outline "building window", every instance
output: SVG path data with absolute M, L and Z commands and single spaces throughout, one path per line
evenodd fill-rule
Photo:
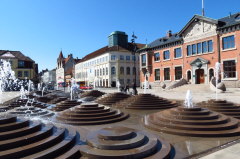
M 95 70 L 95 76 L 97 76 L 97 70 Z
M 108 68 L 106 66 L 106 75 L 108 75 Z
M 115 75 L 116 72 L 115 67 L 111 67 L 111 74 L 114 75 Z
M 127 75 L 130 75 L 130 67 L 127 67 Z
M 191 56 L 192 54 L 192 49 L 191 45 L 188 45 L 187 48 L 187 56 Z
M 136 67 L 133 67 L 133 75 L 137 74 L 136 73 Z
M 144 55 L 140 55 L 142 56 L 141 61 L 142 59 L 141 63 L 142 61 L 142 66 L 146 66 L 146 54 L 142 54 Z
M 25 66 L 25 62 L 23 61 L 18 61 L 18 66 L 19 68 L 23 68 Z
M 127 84 L 130 85 L 131 80 L 129 79 L 127 79 Z
M 111 60 L 116 60 L 116 55 L 111 55 Z
M 163 52 L 163 53 L 164 58 L 163 56 L 164 60 L 166 60 L 170 59 L 170 52 L 171 51 L 167 50 Z
M 102 71 L 104 72 L 102 72 L 104 76 L 105 74 L 105 70 L 104 67 Z
M 126 56 L 126 60 L 129 61 L 130 61 L 130 56 Z
M 100 76 L 102 76 L 102 69 L 100 69 Z
M 224 61 L 223 63 L 224 77 L 225 78 L 236 78 L 236 65 L 235 60 L 231 60 L 227 61 Z
M 223 48 L 223 50 L 233 48 L 235 48 L 235 38 L 233 34 L 232 36 L 230 36 L 222 38 Z
M 164 80 L 170 80 L 170 68 L 164 68 Z
M 135 55 L 132 56 L 132 61 L 135 61 L 136 59 Z
M 182 68 L 180 65 L 179 67 L 175 67 L 175 80 L 180 80 L 182 77 Z
M 182 49 L 181 48 L 177 48 L 175 49 L 174 50 L 174 58 L 178 58 L 182 57 Z
M 18 77 L 22 77 L 22 71 L 18 71 Z
M 99 76 L 99 70 L 97 70 L 97 76 Z
M 120 74 L 123 75 L 124 75 L 124 67 L 120 67 Z
M 155 81 L 159 81 L 160 79 L 160 69 L 155 69 Z
M 208 43 L 208 52 L 212 52 L 213 50 L 213 44 L 212 40 L 210 40 L 206 43 Z
M 120 60 L 124 60 L 124 56 L 122 55 L 120 55 Z
M 154 61 L 160 61 L 160 53 L 158 52 L 159 53 L 155 53 L 154 56 Z
M 202 53 L 206 53 L 207 51 L 207 42 L 205 41 L 206 42 L 202 42 Z
M 197 43 L 197 54 L 201 54 L 202 52 L 202 44 L 201 43 Z
M 24 71 L 24 77 L 28 77 L 29 76 L 29 72 L 28 71 Z
M 197 49 L 196 44 L 193 44 L 192 47 L 192 55 L 195 55 L 197 53 Z

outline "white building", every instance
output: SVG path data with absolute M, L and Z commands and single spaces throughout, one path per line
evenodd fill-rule
M 123 85 L 127 85 L 132 86 L 135 80 L 135 70 L 137 70 L 136 77 L 136 83 L 138 87 L 140 82 L 139 77 L 139 54 L 133 55 L 132 52 L 134 47 L 136 46 L 136 50 L 144 46 L 143 44 L 137 44 L 133 45 L 132 43 L 128 43 L 128 36 L 124 32 L 116 31 L 109 35 L 109 45 L 102 48 L 91 53 L 87 55 L 75 65 L 75 77 L 77 82 L 81 85 L 94 85 L 98 87 L 115 87 L 118 81 Z
M 56 69 L 52 69 L 54 70 L 46 71 L 44 72 L 42 76 L 42 82 L 45 84 L 50 84 L 48 83 L 55 84 L 56 82 Z

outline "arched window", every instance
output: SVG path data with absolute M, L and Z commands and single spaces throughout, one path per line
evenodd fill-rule
M 111 68 L 111 74 L 114 75 L 115 75 L 116 71 L 114 66 L 112 67 Z
M 127 75 L 130 75 L 130 67 L 127 67 Z
M 187 70 L 187 80 L 190 81 L 192 76 L 191 73 L 190 69 L 188 72 Z
M 211 69 L 209 69 L 209 82 L 211 79 L 214 75 L 214 71 L 211 67 Z
M 120 74 L 123 75 L 124 75 L 124 67 L 120 67 Z

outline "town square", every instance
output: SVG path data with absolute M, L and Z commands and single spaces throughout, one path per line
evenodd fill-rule
M 102 0 L 53 0 L 49 1 L 45 0 L 0 0 L 0 15 L 1 19 L 0 34 L 0 92 L 0 159 L 36 158 L 49 159 L 55 158 L 62 159 L 202 159 L 240 159 L 240 36 L 240 17 L 239 2 L 235 0 L 224 1 L 220 0 L 187 0 L 183 1 L 175 0 L 164 1 L 152 0 L 124 0 L 120 1 Z

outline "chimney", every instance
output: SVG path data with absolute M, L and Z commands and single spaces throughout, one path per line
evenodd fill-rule
M 167 30 L 167 35 L 165 36 L 170 37 L 172 36 L 172 31 L 170 30 L 168 32 Z

